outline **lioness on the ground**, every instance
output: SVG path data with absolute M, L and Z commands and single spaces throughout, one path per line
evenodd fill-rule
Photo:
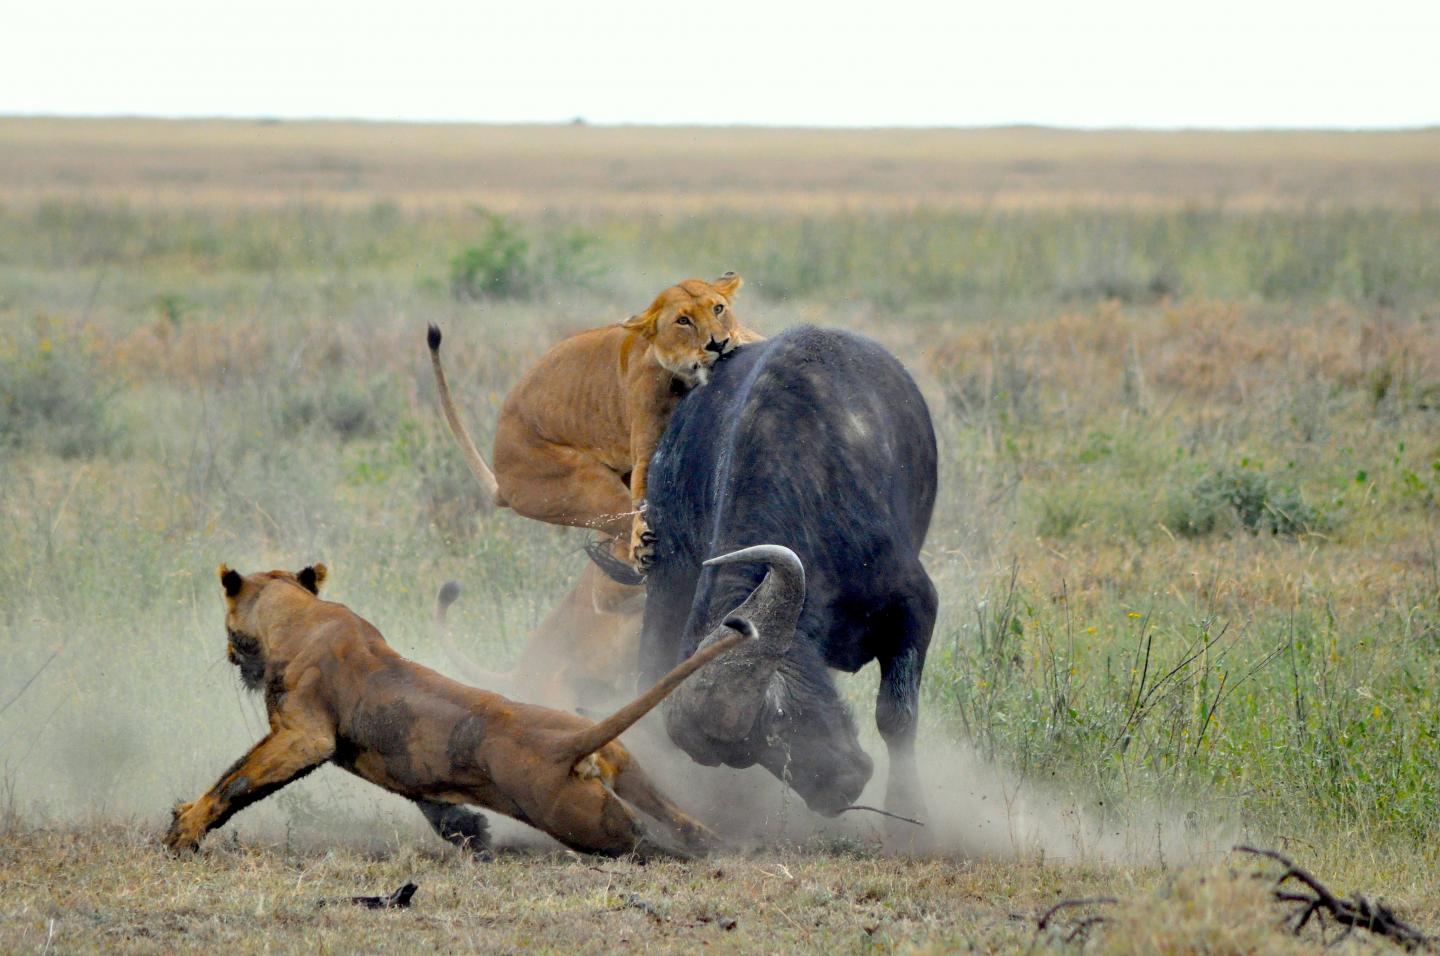
M 636 852 L 690 853 L 710 847 L 714 835 L 661 795 L 617 738 L 693 672 L 755 634 L 744 618 L 731 617 L 717 631 L 717 640 L 674 669 L 647 692 L 599 724 L 569 713 L 513 701 L 457 682 L 395 653 L 375 627 L 343 605 L 318 598 L 327 570 L 318 564 L 294 573 L 281 570 L 243 575 L 222 565 L 218 571 L 226 605 L 227 653 L 248 688 L 264 692 L 271 731 L 197 800 L 177 805 L 163 843 L 173 851 L 194 850 L 208 831 L 224 824 L 232 815 L 328 762 L 415 802 L 440 837 L 482 856 L 488 854 L 485 817 L 462 807 L 466 803 L 488 808 L 540 829 L 574 850 L 612 855 Z M 678 847 L 650 837 L 636 810 L 665 825 Z
M 428 340 L 443 413 L 475 477 L 496 504 L 543 522 L 596 529 L 614 539 L 613 555 L 643 571 L 652 556 L 653 539 L 643 514 L 648 464 L 678 399 L 689 389 L 707 383 L 711 366 L 739 345 L 763 338 L 740 325 L 732 311 L 732 299 L 744 283 L 739 275 L 729 272 L 713 282 L 690 278 L 660 292 L 647 309 L 624 322 L 576 333 L 549 349 L 506 396 L 498 418 L 493 449 L 494 471 L 485 464 L 457 413 L 439 357 L 441 331 L 431 324 Z M 597 605 L 613 604 L 618 597 L 597 596 Z

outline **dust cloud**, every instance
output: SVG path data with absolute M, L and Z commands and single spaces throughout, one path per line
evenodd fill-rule
M 1108 863 L 1183 862 L 1229 844 L 1222 828 L 1195 826 L 1185 808 L 1106 807 L 1055 779 L 1031 781 L 978 758 L 968 744 L 922 729 L 919 760 L 925 808 L 922 827 L 888 827 L 885 817 L 857 810 L 829 819 L 810 812 L 799 797 L 761 768 L 740 769 L 699 767 L 665 740 L 658 712 L 622 738 L 664 791 L 722 835 L 729 850 L 760 853 L 767 847 L 806 847 L 971 858 L 1031 858 Z M 193 799 L 266 732 L 261 697 L 243 691 L 232 666 L 225 661 L 217 614 L 216 626 L 175 639 L 186 643 L 208 640 L 207 663 L 188 685 L 166 685 L 152 674 L 125 674 L 102 656 L 78 654 L 104 644 L 101 636 L 66 641 L 66 650 L 18 697 L 15 690 L 30 674 L 6 675 L 0 705 L 14 699 L 0 734 L 0 815 L 43 825 L 75 825 L 104 819 L 162 831 L 175 801 Z M 246 811 L 210 840 L 237 838 L 306 845 L 336 841 L 383 850 L 418 845 L 446 853 L 411 803 L 328 766 Z M 859 803 L 883 808 L 886 777 L 885 751 L 862 704 L 855 715 L 877 770 Z M 559 850 L 553 840 L 529 828 L 489 813 L 498 849 Z M 439 646 L 424 637 L 434 626 L 428 620 L 393 643 L 406 655 L 446 673 L 455 670 Z M 587 716 L 603 716 L 604 707 L 586 709 Z

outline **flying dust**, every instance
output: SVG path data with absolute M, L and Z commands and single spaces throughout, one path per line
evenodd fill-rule
M 218 595 L 211 615 L 175 622 L 173 660 L 153 653 L 150 659 L 94 653 L 116 639 L 110 634 L 71 634 L 50 663 L 5 674 L 0 693 L 0 814 L 28 822 L 58 825 L 120 819 L 161 830 L 173 802 L 197 795 L 266 731 L 262 699 L 244 692 L 224 657 Z M 1055 781 L 1031 781 L 981 759 L 962 741 L 945 739 L 935 727 L 922 727 L 919 758 L 926 811 L 918 827 L 859 810 L 828 819 L 810 812 L 793 792 L 762 770 L 699 767 L 664 740 L 660 715 L 653 714 L 623 738 L 664 791 L 723 835 L 731 849 L 751 851 L 777 845 L 960 857 L 1036 858 L 1117 863 L 1180 862 L 1227 845 L 1227 833 L 1190 824 L 1184 808 L 1105 807 Z M 386 848 L 434 840 L 414 806 L 334 768 L 325 768 L 250 809 L 226 827 L 245 839 L 294 841 L 307 845 L 335 841 Z M 399 651 L 444 672 L 454 672 L 425 621 L 386 632 Z M 876 772 L 859 803 L 883 808 L 886 774 L 884 751 L 862 705 L 856 708 L 866 749 L 876 758 Z M 558 849 L 546 836 L 491 814 L 498 848 Z M 874 675 L 839 676 L 843 694 L 853 702 L 873 699 Z M 188 683 L 175 680 L 196 658 L 208 661 Z M 379 613 L 371 619 L 393 625 L 398 614 Z M 32 650 L 44 636 L 30 633 Z

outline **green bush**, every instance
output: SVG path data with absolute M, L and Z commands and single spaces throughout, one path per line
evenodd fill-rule
M 589 283 L 600 273 L 597 258 L 599 242 L 595 236 L 581 229 L 541 229 L 534 240 L 513 221 L 499 214 L 482 212 L 485 220 L 485 232 L 479 243 L 467 247 L 451 260 L 450 285 L 452 296 L 459 301 L 471 301 L 486 298 L 521 298 L 536 294 L 548 283 L 571 285 Z
M 342 441 L 372 438 L 393 427 L 395 415 L 388 398 L 392 391 L 383 383 L 373 383 L 367 387 L 345 376 L 325 379 L 323 384 L 290 394 L 283 399 L 280 406 L 280 424 L 286 432 L 295 432 L 314 427 L 324 428 Z
M 516 226 L 500 214 L 486 213 L 486 232 L 477 245 L 469 246 L 451 260 L 451 291 L 456 300 L 474 300 L 490 296 L 504 298 L 526 295 L 534 289 L 535 277 L 530 256 L 530 243 Z
M 0 448 L 44 451 L 66 458 L 90 457 L 110 450 L 117 434 L 108 417 L 108 403 L 114 389 L 100 381 L 98 374 L 81 356 L 52 348 L 46 340 L 28 354 L 0 358 Z
M 1238 526 L 1254 534 L 1262 532 L 1288 536 L 1327 530 L 1330 522 L 1322 512 L 1304 502 L 1297 489 L 1283 485 L 1262 471 L 1241 467 L 1216 469 L 1203 476 L 1182 493 L 1173 497 L 1167 507 L 1166 524 L 1178 533 L 1192 537 L 1203 536 L 1231 526 Z

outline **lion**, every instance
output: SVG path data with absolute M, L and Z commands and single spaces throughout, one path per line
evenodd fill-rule
M 643 574 L 653 557 L 654 536 L 644 518 L 646 483 L 650 459 L 679 397 L 708 381 L 711 367 L 738 346 L 763 337 L 739 324 L 731 305 L 744 280 L 729 271 L 712 283 L 690 278 L 662 291 L 646 310 L 625 321 L 571 335 L 546 352 L 507 395 L 499 414 L 493 448 L 494 471 L 485 464 L 458 415 L 440 361 L 441 330 L 431 324 L 428 339 L 442 410 L 473 474 L 496 505 L 546 523 L 595 529 L 613 540 L 615 554 Z M 624 592 L 600 603 L 610 607 L 634 594 Z
M 616 663 L 636 659 L 641 615 L 633 613 L 602 613 L 595 608 L 594 597 L 598 576 L 604 574 L 591 562 L 565 596 L 531 632 L 510 672 L 501 672 L 484 668 L 461 648 L 448 621 L 448 610 L 461 594 L 459 582 L 449 581 L 438 590 L 435 609 L 436 633 L 439 644 L 453 666 L 455 676 L 469 684 L 505 690 L 533 702 L 570 710 L 602 707 L 613 702 L 634 685 L 634 675 Z
M 376 628 L 344 605 L 318 597 L 328 569 L 319 563 L 295 572 L 280 570 L 244 575 L 222 564 L 218 571 L 226 608 L 227 655 L 250 690 L 263 691 L 271 731 L 199 798 L 176 806 L 163 843 L 173 852 L 194 851 L 205 835 L 238 812 L 328 762 L 416 803 L 441 838 L 488 858 L 488 826 L 483 816 L 463 807 L 477 804 L 540 829 L 575 851 L 609 855 L 651 851 L 683 856 L 713 847 L 715 835 L 664 797 L 617 738 L 706 662 L 756 636 L 753 624 L 734 614 L 713 634 L 714 642 L 672 670 L 650 690 L 599 723 L 561 711 L 523 703 L 462 684 L 396 654 Z M 681 846 L 674 849 L 648 835 L 637 810 L 664 824 Z M 739 553 L 718 560 L 745 560 Z

